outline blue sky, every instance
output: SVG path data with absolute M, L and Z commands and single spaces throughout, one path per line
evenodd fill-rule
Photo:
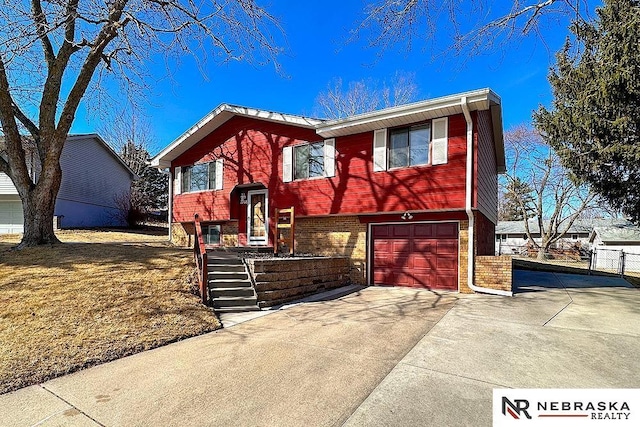
M 534 37 L 513 44 L 506 50 L 488 51 L 479 56 L 433 60 L 423 44 L 415 43 L 412 52 L 403 48 L 389 49 L 381 55 L 379 49 L 368 48 L 366 38 L 347 44 L 349 32 L 363 15 L 361 1 L 316 0 L 303 2 L 283 1 L 268 8 L 282 23 L 288 42 L 287 52 L 280 60 L 285 75 L 277 73 L 272 65 L 259 66 L 236 62 L 221 65 L 209 60 L 204 78 L 192 57 L 185 57 L 180 66 L 173 69 L 173 80 L 161 79 L 166 73 L 164 65 L 159 63 L 155 82 L 151 82 L 145 114 L 157 142 L 152 149 L 152 154 L 164 147 L 222 102 L 293 114 L 312 115 L 318 93 L 325 90 L 332 79 L 341 78 L 345 83 L 365 79 L 389 80 L 397 71 L 415 73 L 420 99 L 432 98 L 475 89 L 489 87 L 501 96 L 503 104 L 504 129 L 530 120 L 531 114 L 540 104 L 549 105 L 552 98 L 547 76 L 554 54 L 561 46 L 567 34 L 566 22 L 561 22 L 545 32 L 546 46 Z M 99 117 L 87 117 L 82 106 L 72 129 L 73 133 L 92 132 L 100 128 Z M 447 40 L 443 37 L 437 40 L 437 47 L 446 44 Z

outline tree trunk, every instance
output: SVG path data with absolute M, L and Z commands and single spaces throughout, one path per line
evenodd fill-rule
M 51 170 L 43 171 L 43 175 L 36 186 L 27 190 L 18 188 L 22 203 L 24 219 L 24 230 L 23 237 L 16 249 L 19 249 L 41 245 L 51 245 L 60 243 L 54 232 L 54 226 L 53 221 L 55 205 L 56 200 L 61 181 L 61 170 L 58 162 L 57 167 L 49 168 Z M 45 179 L 45 174 L 48 179 Z

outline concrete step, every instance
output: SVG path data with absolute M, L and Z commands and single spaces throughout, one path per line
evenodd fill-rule
M 240 280 L 242 279 L 223 279 L 225 280 L 217 279 L 213 279 L 209 278 L 208 283 L 208 288 L 225 288 L 252 287 L 251 281 L 246 279 Z
M 220 308 L 236 307 L 257 306 L 257 300 L 255 296 L 250 297 L 217 297 L 211 299 L 211 304 L 214 309 Z
M 208 280 L 248 280 L 248 275 L 245 271 L 239 272 L 230 272 L 212 271 L 208 271 Z
M 209 291 L 210 298 L 229 297 L 255 297 L 254 290 L 250 287 L 235 287 L 231 288 L 210 288 Z
M 209 265 L 213 264 L 236 265 L 243 265 L 242 259 L 236 256 L 230 257 L 218 257 L 213 254 L 207 253 L 207 260 Z
M 232 313 L 243 312 L 256 311 L 260 311 L 260 308 L 257 306 L 248 305 L 250 306 L 241 306 L 229 307 L 219 308 L 213 307 L 214 311 L 218 313 Z
M 216 264 L 208 263 L 207 265 L 208 271 L 215 272 L 234 272 L 245 273 L 244 264 Z

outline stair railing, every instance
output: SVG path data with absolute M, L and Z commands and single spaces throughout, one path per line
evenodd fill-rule
M 195 231 L 194 250 L 194 255 L 197 271 L 199 289 L 202 303 L 206 305 L 208 301 L 207 288 L 208 284 L 207 255 L 202 231 L 201 222 L 198 214 L 194 214 Z

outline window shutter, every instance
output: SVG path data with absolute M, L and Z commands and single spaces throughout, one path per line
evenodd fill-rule
M 335 176 L 335 166 L 336 156 L 335 143 L 335 139 L 331 138 L 324 141 L 324 177 L 331 177 Z
M 220 158 L 215 161 L 215 190 L 219 190 L 223 189 L 224 172 L 223 165 L 223 160 L 224 159 Z
M 373 152 L 373 171 L 382 171 L 387 169 L 387 128 L 374 131 Z
M 435 119 L 432 122 L 433 135 L 432 144 L 432 165 L 446 164 L 448 160 L 448 119 L 446 116 L 445 118 Z
M 293 175 L 293 147 L 289 146 L 283 148 L 283 181 L 288 182 L 292 181 Z
M 181 171 L 181 167 L 175 167 L 174 170 L 174 194 L 177 195 L 177 194 L 181 194 L 181 184 L 182 180 Z

